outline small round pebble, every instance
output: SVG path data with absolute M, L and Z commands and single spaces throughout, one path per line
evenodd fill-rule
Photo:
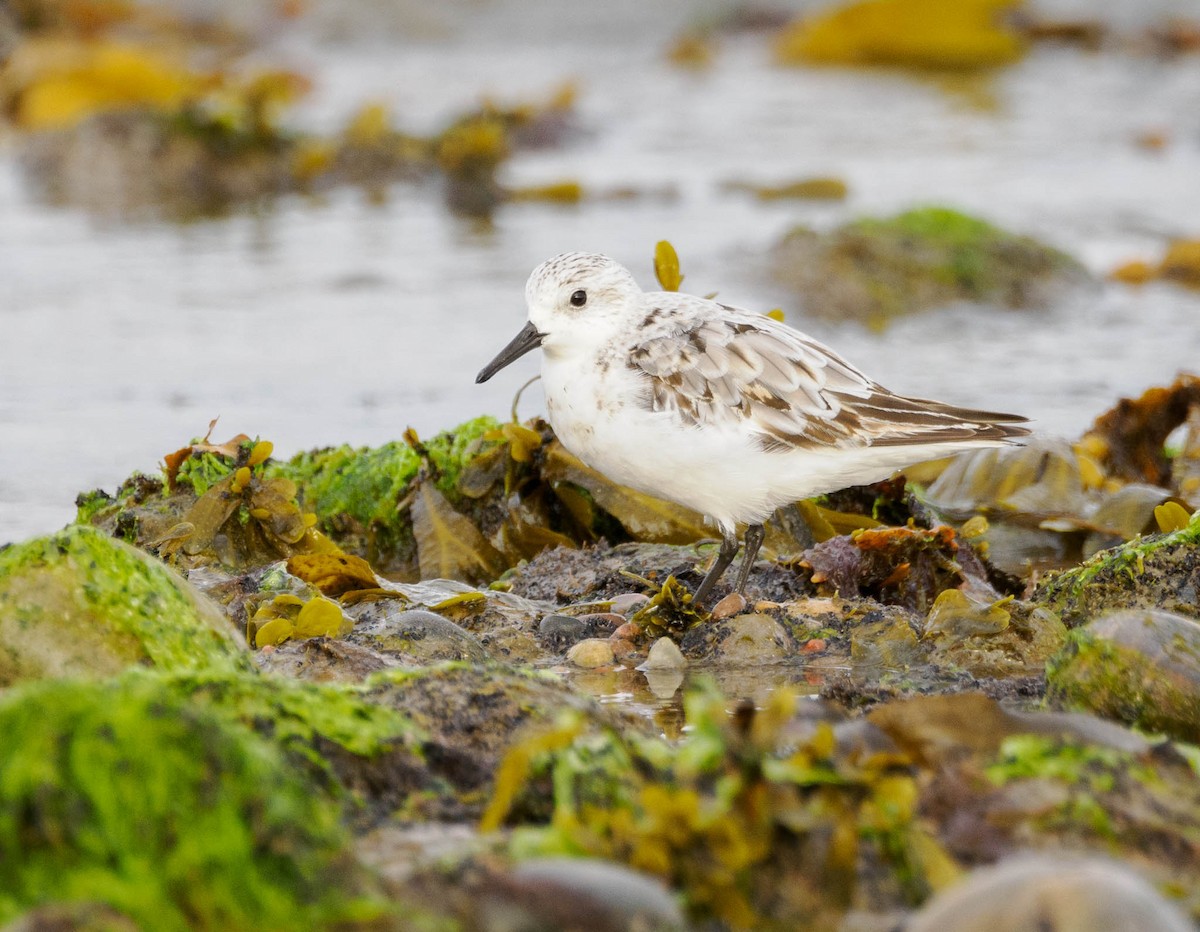
M 610 665 L 615 662 L 613 647 L 608 639 L 590 638 L 577 643 L 567 652 L 567 660 L 576 666 L 586 669 L 590 669 Z
M 716 603 L 711 614 L 712 620 L 721 620 L 742 613 L 746 608 L 748 603 L 745 597 L 736 592 L 731 592 Z

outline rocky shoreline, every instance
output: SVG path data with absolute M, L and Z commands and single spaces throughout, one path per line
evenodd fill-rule
M 0 768 L 0 843 L 18 869 L 0 884 L 0 914 L 13 928 L 84 927 L 81 900 L 103 904 L 104 928 L 279 927 L 285 914 L 318 928 L 492 928 L 510 913 L 531 928 L 639 928 L 847 927 L 954 928 L 1086 900 L 1096 916 L 1128 911 L 1165 930 L 1199 916 L 1200 758 L 1200 525 L 1188 499 L 1197 450 L 1189 376 L 1121 404 L 1076 445 L 1039 445 L 926 469 L 918 484 L 890 481 L 782 510 L 743 600 L 722 588 L 710 612 L 689 597 L 716 548 L 696 515 L 612 485 L 566 453 L 545 424 L 475 421 L 425 442 L 413 435 L 384 449 L 316 451 L 278 462 L 264 440 L 197 441 L 166 457 L 162 477 L 134 476 L 114 494 L 81 494 L 79 522 L 56 534 L 0 549 L 0 717 L 11 748 Z M 1049 852 L 1078 866 L 1061 874 L 1037 868 Z M 1190 424 L 1163 464 L 1147 455 Z M 1023 870 L 1040 878 L 1001 896 Z M 1129 537 L 1084 559 L 1089 543 Z M 1125 524 L 1103 518 L 1118 499 Z

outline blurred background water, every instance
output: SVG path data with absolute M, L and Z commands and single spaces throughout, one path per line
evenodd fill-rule
M 1021 62 L 982 78 L 935 80 L 882 69 L 780 68 L 758 32 L 725 37 L 711 67 L 696 73 L 670 65 L 663 51 L 683 28 L 726 11 L 723 3 L 576 4 L 498 0 L 441 4 L 323 0 L 284 25 L 264 5 L 227 3 L 224 11 L 259 39 L 262 57 L 310 75 L 314 89 L 293 117 L 301 127 L 332 129 L 367 99 L 388 102 L 407 129 L 429 130 L 482 99 L 543 99 L 564 80 L 576 83 L 578 134 L 563 146 L 515 155 L 502 169 L 505 184 L 539 184 L 572 177 L 591 187 L 674 187 L 679 196 L 562 205 L 504 204 L 489 225 L 454 216 L 435 187 L 396 183 L 379 202 L 352 188 L 189 223 L 108 218 L 39 202 L 15 161 L 13 139 L 0 139 L 0 543 L 52 530 L 72 519 L 76 491 L 115 486 L 134 469 L 153 470 L 163 454 L 202 434 L 215 416 L 217 440 L 241 431 L 275 441 L 277 455 L 334 443 L 375 444 L 397 439 L 408 425 L 427 435 L 484 412 L 506 417 L 515 389 L 537 369 L 532 357 L 482 387 L 473 375 L 523 323 L 523 283 L 533 265 L 558 252 L 580 248 L 613 254 L 649 289 L 654 242 L 669 238 L 681 255 L 687 290 L 760 310 L 782 305 L 790 323 L 814 334 L 894 390 L 1030 414 L 1041 431 L 1073 437 L 1119 396 L 1170 381 L 1178 369 L 1200 366 L 1200 297 L 1177 287 L 1101 284 L 1044 313 L 954 307 L 900 320 L 880 334 L 855 323 L 808 320 L 767 274 L 766 253 L 797 222 L 825 229 L 852 217 L 930 203 L 947 204 L 1065 248 L 1102 277 L 1122 259 L 1159 255 L 1166 239 L 1200 234 L 1200 59 L 1036 46 Z M 728 179 L 773 182 L 811 175 L 840 176 L 851 190 L 845 202 L 761 202 L 722 186 Z M 1104 20 L 1133 31 L 1170 13 L 1194 13 L 1192 2 L 1106 4 Z M 1050 13 L 1098 15 L 1094 4 L 1041 3 Z M 1164 133 L 1171 144 L 1154 151 L 1133 142 L 1146 132 Z M 542 412 L 541 397 L 532 389 L 520 403 L 523 418 Z

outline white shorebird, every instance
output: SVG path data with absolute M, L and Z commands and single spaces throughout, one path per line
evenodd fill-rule
M 763 522 L 781 505 L 842 488 L 878 481 L 916 462 L 980 447 L 1006 444 L 1028 433 L 1021 416 L 969 409 L 892 393 L 812 338 L 768 317 L 678 292 L 643 292 L 626 269 L 604 254 L 564 253 L 535 268 L 527 283 L 528 323 L 476 378 L 481 383 L 532 349 L 542 347 L 542 374 L 549 420 L 558 438 L 573 454 L 614 481 L 694 509 L 716 524 L 723 538 L 718 557 L 694 596 L 699 604 L 733 561 L 738 548 L 737 524 L 746 523 L 745 550 L 735 589 L 742 593 L 764 535 Z

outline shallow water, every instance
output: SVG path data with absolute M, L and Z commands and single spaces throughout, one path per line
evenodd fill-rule
M 1179 368 L 1200 367 L 1200 296 L 1173 288 L 1102 285 L 1045 314 L 953 308 L 901 321 L 880 336 L 853 324 L 806 323 L 764 273 L 763 255 L 796 222 L 826 227 L 856 214 L 891 212 L 917 203 L 946 203 L 1056 243 L 1102 274 L 1121 259 L 1159 256 L 1166 238 L 1200 233 L 1200 55 L 1164 61 L 1127 53 L 1044 48 L 990 80 L 954 86 L 892 72 L 777 69 L 762 35 L 726 39 L 712 69 L 695 75 L 667 65 L 661 52 L 689 12 L 680 4 L 582 24 L 556 18 L 532 39 L 521 18 L 545 15 L 550 7 L 498 4 L 438 7 L 421 22 L 421 39 L 364 37 L 363 19 L 327 5 L 276 43 L 281 57 L 314 77 L 318 90 L 297 116 L 309 126 L 331 127 L 366 99 L 390 100 L 404 126 L 423 130 L 476 103 L 483 90 L 500 99 L 544 98 L 564 79 L 578 82 L 580 137 L 564 148 L 517 155 L 504 171 L 506 183 L 533 184 L 569 177 L 594 187 L 674 185 L 679 197 L 563 207 L 527 204 L 502 207 L 491 230 L 450 216 L 436 191 L 397 184 L 380 205 L 349 189 L 319 199 L 287 198 L 268 211 L 188 224 L 119 222 L 39 204 L 25 188 L 8 143 L 0 143 L 0 543 L 52 530 L 71 519 L 75 492 L 98 486 L 112 490 L 133 468 L 147 469 L 220 417 L 216 438 L 243 432 L 272 439 L 279 454 L 334 443 L 375 444 L 397 438 L 408 425 L 426 435 L 483 412 L 506 415 L 513 392 L 537 367 L 530 358 L 481 387 L 472 377 L 523 322 L 523 282 L 531 267 L 555 252 L 578 248 L 608 252 L 629 265 L 648 288 L 653 244 L 668 237 L 681 253 L 687 289 L 753 308 L 785 307 L 790 318 L 896 390 L 1030 414 L 1044 431 L 1073 436 L 1120 395 L 1170 381 Z M 846 179 L 852 194 L 844 204 L 762 203 L 721 189 L 725 179 L 776 181 L 830 173 Z M 1132 140 L 1146 130 L 1165 130 L 1170 144 L 1159 154 L 1139 149 Z M 522 400 L 522 417 L 541 412 L 541 400 L 533 390 Z M 414 11 L 396 15 L 396 31 L 412 36 Z

